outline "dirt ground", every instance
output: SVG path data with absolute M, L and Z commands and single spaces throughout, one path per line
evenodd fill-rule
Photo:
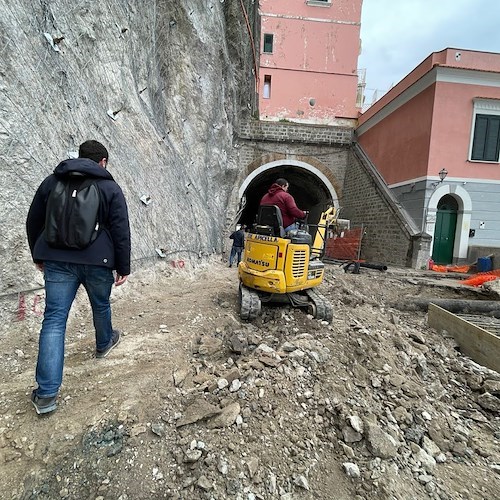
M 113 291 L 114 324 L 124 333 L 121 343 L 104 359 L 95 359 L 92 323 L 84 293 L 78 295 L 67 331 L 64 379 L 57 411 L 43 418 L 36 415 L 28 398 L 33 387 L 40 316 L 28 307 L 25 320 L 2 325 L 0 359 L 0 497 L 7 499 L 199 499 L 400 499 L 419 498 L 454 499 L 500 499 L 500 374 L 479 366 L 461 354 L 450 334 L 428 328 L 426 312 L 405 310 L 401 305 L 417 297 L 484 298 L 480 293 L 429 273 L 390 268 L 385 272 L 363 269 L 360 274 L 345 273 L 339 265 L 327 264 L 327 277 L 319 289 L 335 307 L 332 324 L 317 321 L 302 311 L 283 306 L 266 308 L 262 316 L 251 324 L 239 321 L 237 301 L 237 270 L 215 261 L 179 269 L 163 263 L 132 275 L 127 284 Z

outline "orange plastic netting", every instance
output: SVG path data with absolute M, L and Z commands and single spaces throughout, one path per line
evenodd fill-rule
M 474 286 L 479 286 L 486 282 L 492 281 L 497 279 L 499 277 L 496 275 L 492 275 L 490 270 L 490 272 L 477 274 L 465 280 L 461 281 L 461 284 L 469 285 Z
M 461 284 L 473 286 L 480 286 L 484 283 L 500 278 L 500 269 L 495 269 L 495 270 L 477 273 L 464 280 L 460 281 Z M 443 265 L 439 265 L 433 264 L 431 270 L 438 272 L 448 272 L 467 273 L 471 266 Z
M 469 271 L 471 266 L 467 265 L 457 266 L 459 265 L 438 265 L 434 264 L 431 268 L 433 271 L 440 272 L 447 272 L 468 273 Z
M 476 273 L 479 275 L 490 275 L 498 277 L 500 277 L 500 269 L 494 269 L 494 270 L 482 272 L 480 273 Z

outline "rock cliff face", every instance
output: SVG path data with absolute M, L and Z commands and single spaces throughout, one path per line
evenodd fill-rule
M 230 160 L 233 130 L 239 116 L 249 111 L 253 93 L 251 45 L 241 1 L 207 0 L 174 0 L 102 2 L 0 0 L 0 96 L 0 157 L 3 177 L 0 200 L 0 214 L 2 222 L 0 293 L 28 289 L 42 278 L 34 272 L 26 242 L 24 225 L 28 207 L 39 184 L 61 160 L 76 152 L 80 143 L 91 138 L 103 142 L 110 151 L 109 170 L 122 187 L 128 200 L 132 229 L 133 257 L 136 267 L 158 257 L 155 248 L 184 258 L 221 250 L 227 206 L 237 168 Z M 253 0 L 245 0 L 243 4 L 252 20 L 255 7 Z M 140 201 L 143 195 L 152 198 L 149 206 Z

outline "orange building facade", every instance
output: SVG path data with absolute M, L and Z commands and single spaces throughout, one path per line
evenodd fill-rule
M 441 263 L 461 262 L 472 259 L 478 254 L 487 253 L 500 245 L 500 54 L 448 48 L 432 54 L 362 115 L 356 133 L 358 141 L 403 206 L 421 228 L 433 237 L 432 258 Z
M 309 124 L 355 126 L 360 109 L 357 103 L 358 83 L 357 65 L 360 47 L 360 25 L 362 0 L 260 0 L 259 7 L 261 22 L 259 68 L 259 119 L 273 121 L 286 120 Z

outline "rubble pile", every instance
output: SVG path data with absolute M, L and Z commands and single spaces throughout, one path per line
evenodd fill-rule
M 424 312 L 401 312 L 389 306 L 395 298 L 430 292 L 414 278 L 412 284 L 396 275 L 368 270 L 359 275 L 351 275 L 330 266 L 322 291 L 334 305 L 334 319 L 330 324 L 313 319 L 302 311 L 285 307 L 267 308 L 254 323 L 243 323 L 234 315 L 237 305 L 231 291 L 211 294 L 204 318 L 185 327 L 186 363 L 174 363 L 172 371 L 161 373 L 156 393 L 143 395 L 148 407 L 141 412 L 123 409 L 91 428 L 60 462 L 25 486 L 24 498 L 106 498 L 133 499 L 141 490 L 143 498 L 204 499 L 333 499 L 405 498 L 464 499 L 496 498 L 500 489 L 500 375 L 462 356 L 450 334 L 429 329 Z M 157 324 L 155 333 L 171 335 L 168 324 Z

